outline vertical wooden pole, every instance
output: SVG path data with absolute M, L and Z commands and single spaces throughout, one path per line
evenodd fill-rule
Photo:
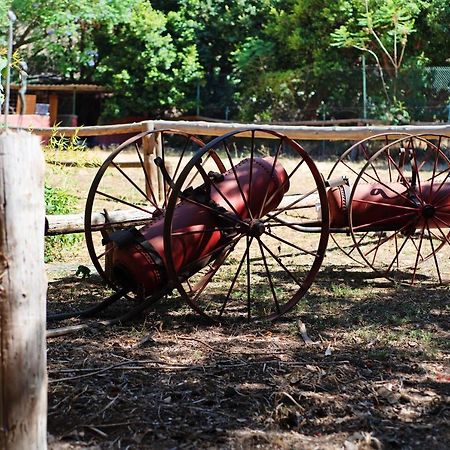
M 151 199 L 153 198 L 152 193 L 157 201 L 159 200 L 160 196 L 158 192 L 158 173 L 157 168 L 153 161 L 157 155 L 156 147 L 157 147 L 155 135 L 156 134 L 152 133 L 143 137 L 143 156 L 144 168 L 146 172 L 150 182 L 150 186 L 146 185 L 146 192 L 147 196 Z M 154 131 L 154 126 L 153 122 L 146 121 L 148 122 L 143 122 L 143 126 L 142 131 Z
M 164 192 L 165 194 L 165 183 L 161 170 L 157 170 L 157 179 L 158 189 L 159 199 L 160 203 L 162 203 L 165 197 Z M 156 141 L 156 146 L 155 150 L 156 152 L 156 156 L 163 158 L 162 147 L 163 149 L 162 137 L 163 137 L 161 133 L 157 133 L 155 137 Z
M 50 126 L 52 127 L 57 123 L 58 107 L 58 95 L 55 93 L 49 95 L 49 108 Z
M 2 450 L 46 449 L 47 391 L 45 330 L 46 305 L 45 301 L 47 284 L 44 263 L 44 234 L 45 212 L 43 188 L 44 180 L 44 163 L 38 137 L 24 132 L 18 133 L 8 132 L 0 135 L 0 446 Z

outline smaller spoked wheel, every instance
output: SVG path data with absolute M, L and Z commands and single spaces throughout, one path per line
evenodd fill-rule
M 356 179 L 351 192 L 348 219 L 353 244 L 363 259 L 373 270 L 394 281 L 409 284 L 442 284 L 450 282 L 450 160 L 446 155 L 445 140 L 438 136 L 428 139 L 418 136 L 408 136 L 400 139 L 385 146 L 371 157 L 364 166 Z
M 360 256 L 352 239 L 349 232 L 347 218 L 349 199 L 352 187 L 361 171 L 371 158 L 377 152 L 386 145 L 397 140 L 402 136 L 407 137 L 411 134 L 403 133 L 385 133 L 372 136 L 359 141 L 349 147 L 337 160 L 333 165 L 327 177 L 327 182 L 332 184 L 341 184 L 330 188 L 332 192 L 328 192 L 330 209 L 330 237 L 334 244 L 344 253 L 355 262 L 364 265 L 364 261 Z M 370 176 L 376 176 L 376 168 L 369 165 Z
M 169 279 L 185 301 L 198 313 L 217 322 L 228 320 L 273 320 L 292 309 L 307 291 L 319 270 L 326 248 L 328 236 L 328 208 L 323 180 L 315 164 L 299 144 L 275 132 L 253 129 L 229 133 L 213 140 L 194 156 L 179 176 L 169 200 L 165 218 L 164 245 Z M 226 170 L 223 174 L 215 173 L 214 168 L 206 167 L 200 171 L 201 178 L 193 186 L 193 190 L 185 189 L 184 184 L 199 168 L 199 164 L 210 150 L 220 155 Z
M 141 133 L 123 143 L 114 151 L 109 156 L 100 167 L 93 181 L 88 194 L 85 210 L 85 236 L 88 250 L 93 264 L 100 275 L 113 287 L 118 288 L 110 270 L 113 262 L 114 244 L 103 242 L 110 234 L 117 231 L 134 227 L 138 228 L 156 218 L 164 215 L 173 184 L 170 180 L 176 179 L 193 154 L 203 147 L 203 142 L 194 136 L 174 130 L 160 130 Z M 209 156 L 219 164 L 216 170 L 224 170 L 215 154 Z M 190 184 L 187 179 L 185 185 Z

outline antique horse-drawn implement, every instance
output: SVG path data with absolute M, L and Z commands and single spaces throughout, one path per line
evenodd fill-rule
M 85 216 L 86 241 L 91 258 L 98 272 L 118 293 L 82 315 L 93 314 L 125 294 L 139 299 L 136 313 L 159 299 L 175 292 L 198 313 L 218 322 L 228 318 L 275 319 L 294 307 L 310 287 L 322 263 L 330 234 L 337 245 L 353 259 L 364 262 L 384 276 L 405 283 L 429 282 L 446 283 L 450 274 L 450 161 L 445 154 L 442 137 L 436 136 L 431 140 L 418 136 L 385 134 L 356 143 L 337 160 L 325 181 L 308 154 L 297 142 L 275 132 L 253 129 L 232 132 L 204 144 L 193 136 L 171 130 L 145 133 L 160 142 L 161 154 L 154 162 L 164 179 L 166 188 L 160 200 L 153 191 L 150 176 L 151 167 L 143 160 L 140 143 L 144 133 L 128 141 L 111 154 L 98 171 L 88 195 Z M 128 168 L 122 159 L 131 146 L 139 162 L 139 168 Z M 239 159 L 235 138 L 247 136 L 248 153 Z M 176 146 L 181 149 L 176 157 L 171 154 L 167 142 L 176 139 Z

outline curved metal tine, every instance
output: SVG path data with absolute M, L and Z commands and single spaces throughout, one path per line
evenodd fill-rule
M 422 227 L 421 234 L 420 233 L 419 247 L 416 246 L 417 252 L 417 253 L 413 270 L 412 281 L 411 279 L 411 284 L 414 284 L 416 276 L 418 264 L 419 264 L 419 258 L 424 259 L 421 253 L 421 250 L 423 241 L 424 233 L 426 222 L 425 222 Z
M 266 204 L 271 202 L 273 199 L 278 193 L 280 191 L 285 187 L 287 183 L 290 183 L 290 179 L 301 166 L 304 162 L 305 160 L 302 158 L 301 160 L 291 172 L 288 176 L 286 180 L 281 184 L 279 188 L 277 188 L 273 194 L 267 199 Z
M 250 287 L 251 277 L 250 253 L 250 252 L 251 251 L 247 251 L 246 264 L 246 274 L 247 284 L 246 288 L 247 294 L 247 318 L 249 322 L 251 319 L 251 291 Z M 248 249 L 250 249 L 251 245 L 252 240 L 253 242 L 253 237 L 249 238 L 248 234 L 247 236 L 246 234 L 246 244 Z
M 437 273 L 438 274 L 439 284 L 441 284 L 443 283 L 442 278 L 440 271 L 439 266 L 436 255 L 436 251 L 434 246 L 433 241 L 431 234 L 432 234 L 429 227 L 428 221 L 426 222 L 427 226 L 427 229 L 429 237 L 431 249 L 432 250 L 433 258 L 434 260 Z
M 242 188 L 241 183 L 237 174 L 235 166 L 232 160 L 232 158 L 225 138 L 222 142 L 225 151 L 230 164 L 230 167 L 234 175 L 235 180 L 237 184 L 240 194 L 245 206 L 248 215 L 250 219 L 253 219 L 253 215 L 248 204 L 248 202 Z M 251 161 L 251 171 L 252 169 L 253 158 L 249 161 Z
M 247 245 L 245 251 L 242 256 L 235 274 L 234 275 L 233 279 L 221 308 L 219 312 L 219 317 L 222 317 L 225 310 L 227 304 L 230 298 L 231 293 L 233 290 L 238 277 L 241 271 L 243 264 L 246 259 L 249 252 L 249 246 Z M 251 237 L 250 242 L 250 244 L 253 238 L 254 237 Z
M 126 205 L 144 212 L 149 214 L 150 215 L 154 214 L 152 213 L 154 212 L 147 209 L 146 209 L 132 203 L 126 201 L 117 197 L 113 196 L 97 190 L 96 192 L 100 195 L 111 200 L 116 201 L 119 203 Z
M 313 252 L 302 248 L 291 242 L 277 235 L 272 232 L 273 233 L 266 233 L 266 235 L 271 237 L 276 240 L 289 246 L 297 250 L 303 255 L 309 255 L 315 257 L 319 257 L 318 253 Z
M 261 241 L 261 240 L 257 238 L 261 254 L 263 260 L 266 273 L 269 283 L 269 284 L 273 299 L 275 303 L 277 314 L 281 314 L 281 310 L 280 307 L 276 293 L 272 278 L 271 273 L 268 266 L 266 258 Z
M 281 150 L 282 150 L 284 138 L 282 137 L 281 136 L 280 141 L 280 142 L 277 148 L 272 166 L 271 172 L 269 177 L 270 179 L 274 176 L 273 175 L 278 158 Z M 267 201 L 268 190 L 266 190 L 263 201 L 260 208 L 259 212 L 257 216 L 259 219 L 262 215 L 262 211 L 263 211 Z
M 159 206 L 153 191 L 150 180 L 149 175 L 146 169 L 137 143 L 135 143 L 135 149 L 139 159 L 141 167 L 144 173 L 145 180 L 147 188 L 148 188 L 149 192 L 151 192 L 152 200 L 154 201 L 150 202 L 154 205 L 154 207 L 158 209 L 159 212 L 162 212 L 162 210 Z

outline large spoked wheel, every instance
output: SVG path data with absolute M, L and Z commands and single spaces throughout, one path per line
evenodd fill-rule
M 111 286 L 118 288 L 110 273 L 114 249 L 114 243 L 103 245 L 102 240 L 115 231 L 139 226 L 165 214 L 168 198 L 171 192 L 170 183 L 165 182 L 161 183 L 165 176 L 175 180 L 194 153 L 204 146 L 203 142 L 194 136 L 173 130 L 158 130 L 139 134 L 123 143 L 109 155 L 97 172 L 88 194 L 85 211 L 85 236 L 88 250 L 93 264 L 98 272 Z M 216 170 L 225 170 L 220 164 L 220 159 L 215 155 L 211 155 L 216 162 Z M 160 159 L 157 166 L 154 161 L 158 155 Z M 144 146 L 144 139 L 148 140 Z
M 450 161 L 446 155 L 442 137 L 437 136 L 432 141 L 419 136 L 410 136 L 398 140 L 385 146 L 371 157 L 360 172 L 352 189 L 348 218 L 353 244 L 363 259 L 373 270 L 394 281 L 409 284 L 423 283 L 428 284 L 440 284 L 449 283 L 450 277 Z
M 307 291 L 317 274 L 325 253 L 329 232 L 326 194 L 323 180 L 315 164 L 299 144 L 275 132 L 254 129 L 229 133 L 210 142 L 188 163 L 175 184 L 166 212 L 164 235 L 164 244 L 169 278 L 184 300 L 196 311 L 205 317 L 217 322 L 228 320 L 273 320 L 292 309 Z M 203 170 L 193 192 L 184 190 L 184 184 L 197 170 L 204 156 L 211 151 L 220 154 L 227 170 L 222 176 Z M 191 220 L 187 226 L 184 217 L 187 209 L 195 220 Z M 243 150 L 248 158 L 237 156 Z
M 365 165 L 373 155 L 386 145 L 397 140 L 403 136 L 407 138 L 411 134 L 403 133 L 383 133 L 366 138 L 357 142 L 348 148 L 338 159 L 332 167 L 327 177 L 327 183 L 336 184 L 341 180 L 345 180 L 338 186 L 330 188 L 335 191 L 334 198 L 342 199 L 343 206 L 342 213 L 335 220 L 333 205 L 330 205 L 330 237 L 336 247 L 354 261 L 362 265 L 366 264 L 362 258 L 361 258 L 351 237 L 347 221 L 349 199 L 352 187 L 356 179 Z

